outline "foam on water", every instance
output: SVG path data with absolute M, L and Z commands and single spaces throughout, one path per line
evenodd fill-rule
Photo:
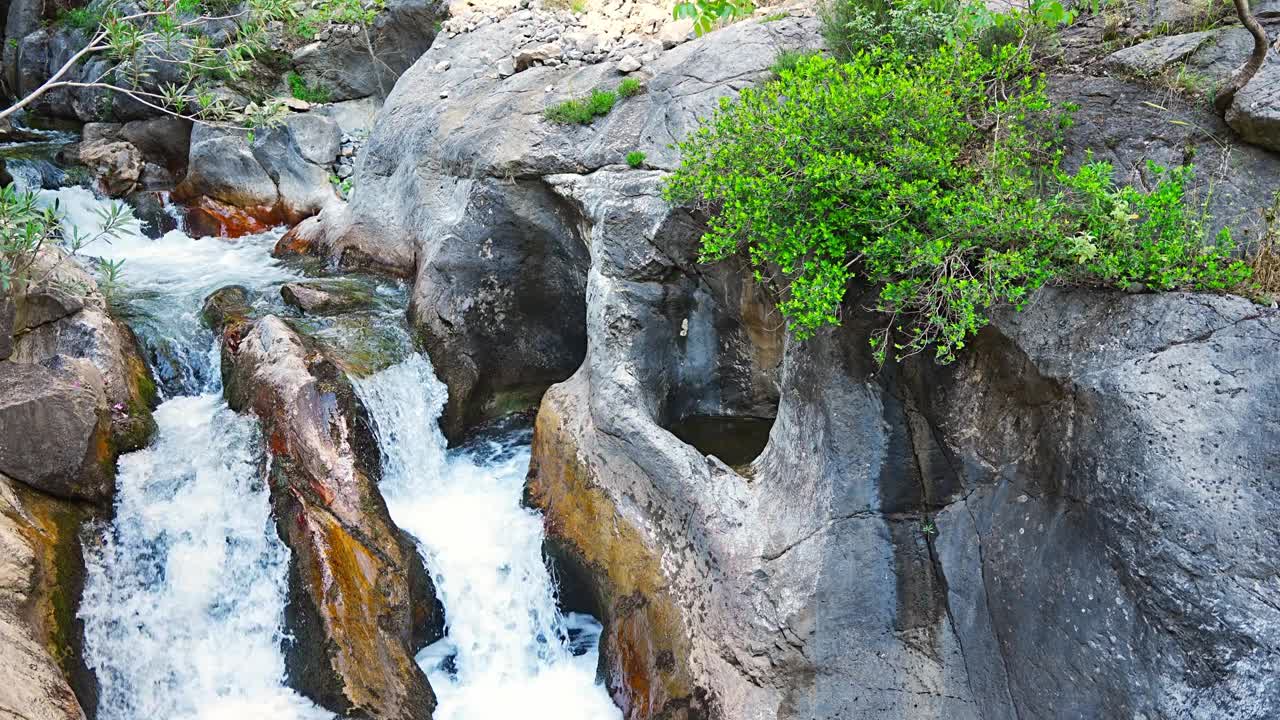
M 425 357 L 417 355 L 355 384 L 375 423 L 383 459 L 382 489 L 394 521 L 416 537 L 449 621 L 446 638 L 425 649 L 418 658 L 439 698 L 436 720 L 493 720 L 515 717 L 531 720 L 618 720 L 622 715 L 596 677 L 600 625 L 586 615 L 561 616 L 557 609 L 554 585 L 542 559 L 543 526 L 541 515 L 520 505 L 530 452 L 524 438 L 512 438 L 466 452 L 449 453 L 437 423 L 448 395 Z
M 167 343 L 190 376 L 178 393 L 154 411 L 159 433 L 149 448 L 119 458 L 114 519 L 86 547 L 86 586 L 79 614 L 85 621 L 85 661 L 99 678 L 99 720 L 243 720 L 247 719 L 308 720 L 333 717 L 286 687 L 281 641 L 289 552 L 277 536 L 271 516 L 256 420 L 233 413 L 222 401 L 212 335 L 200 325 L 198 312 L 206 293 L 232 282 L 260 289 L 291 277 L 268 255 L 274 237 L 258 236 L 230 242 L 214 238 L 195 239 L 174 231 L 155 241 L 145 237 L 134 223 L 110 244 L 93 245 L 84 252 L 125 261 L 123 278 L 134 324 L 146 328 L 152 341 Z M 44 192 L 46 203 L 57 199 L 66 221 L 85 233 L 97 233 L 102 202 L 82 188 Z
M 176 229 L 155 240 L 145 236 L 136 220 L 127 224 L 117 238 L 99 241 L 85 247 L 80 254 L 123 262 L 121 274 L 121 304 L 128 309 L 130 324 L 142 336 L 163 389 L 172 394 L 195 394 L 219 389 L 216 364 L 209 356 L 215 338 L 202 324 L 200 315 L 204 300 L 211 292 L 229 285 L 241 285 L 251 289 L 268 290 L 298 277 L 270 255 L 279 231 L 230 240 L 218 238 L 193 238 Z M 50 204 L 56 201 L 66 223 L 73 225 L 84 235 L 95 236 L 100 232 L 106 203 L 81 186 L 41 191 L 42 201 Z
M 270 515 L 255 421 L 232 413 L 217 394 L 175 398 L 162 404 L 154 414 L 161 431 L 151 447 L 120 458 L 115 520 L 99 546 L 91 549 L 81 615 L 86 624 L 86 659 L 100 683 L 99 719 L 105 720 L 140 720 L 148 717 L 181 720 L 307 719 L 332 717 L 284 686 L 281 625 L 289 553 L 277 537 Z

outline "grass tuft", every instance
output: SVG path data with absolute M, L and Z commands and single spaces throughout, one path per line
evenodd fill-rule
M 608 114 L 618 102 L 618 95 L 615 91 L 609 90 L 595 89 L 588 97 L 568 100 L 547 108 L 544 115 L 547 120 L 561 124 L 590 124 L 597 118 Z
M 285 78 L 291 94 L 295 99 L 314 104 L 319 104 L 328 102 L 330 98 L 330 93 L 328 89 L 318 85 L 314 87 L 309 86 L 303 78 L 297 72 L 289 72 Z
M 641 151 L 631 151 L 626 156 L 626 161 L 629 166 L 634 169 L 639 169 L 644 165 L 646 158 L 646 154 Z

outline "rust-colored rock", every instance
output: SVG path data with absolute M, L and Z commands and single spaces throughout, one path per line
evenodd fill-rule
M 85 698 L 93 695 L 89 684 L 90 677 L 79 659 L 81 630 L 75 612 L 83 582 L 83 565 L 78 537 L 79 528 L 90 512 L 86 506 L 54 499 L 0 476 L 0 717 L 34 720 L 84 720 L 85 716 L 73 687 Z
M 415 594 L 410 567 L 421 562 L 413 546 L 392 522 L 378 489 L 379 457 L 364 411 L 343 371 L 276 316 L 267 316 L 252 324 L 235 328 L 239 342 L 223 346 L 223 371 L 228 402 L 238 410 L 251 409 L 261 418 L 270 451 L 270 494 L 280 535 L 292 550 L 290 574 L 291 598 L 285 622 L 296 641 L 286 651 L 291 683 L 330 709 L 377 720 L 429 720 L 435 704 L 433 692 L 414 659 L 414 616 Z
M 572 380 L 547 391 L 537 417 L 526 498 L 544 513 L 548 537 L 559 553 L 568 553 L 570 562 L 587 570 L 593 603 L 605 627 L 601 642 L 601 655 L 611 693 L 627 720 L 703 717 L 702 700 L 683 661 L 689 654 L 689 642 L 678 607 L 660 568 L 660 557 L 635 530 L 632 523 L 622 518 L 609 495 L 597 486 L 592 467 L 582 461 L 578 444 L 579 430 L 571 427 L 582 415 L 564 412 L 563 403 L 573 401 Z
M 329 205 L 318 215 L 301 221 L 280 239 L 272 252 L 275 257 L 317 257 L 331 260 L 340 268 L 406 278 L 414 272 L 415 263 L 413 251 L 400 244 L 384 242 L 384 238 L 351 221 L 346 204 L 338 203 Z
M 273 227 L 285 224 L 286 218 L 277 206 L 254 206 L 243 208 L 230 205 L 206 196 L 200 196 L 186 202 L 186 220 L 189 234 L 196 237 L 211 236 L 215 237 L 234 238 L 265 232 Z

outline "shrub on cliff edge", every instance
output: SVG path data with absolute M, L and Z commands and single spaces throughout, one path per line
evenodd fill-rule
M 876 307 L 887 319 L 871 342 L 879 361 L 932 349 L 939 361 L 950 361 L 969 337 L 987 323 L 986 310 L 999 302 L 1020 306 L 1033 291 L 1054 278 L 1157 289 L 1227 289 L 1248 277 L 1248 268 L 1231 259 L 1229 237 L 1206 240 L 1199 210 L 1186 197 L 1191 169 L 1157 170 L 1161 181 L 1150 193 L 1114 185 L 1106 163 L 1090 163 L 1073 175 L 1058 170 L 1058 136 L 1070 120 L 1062 108 L 1053 108 L 1026 49 L 1006 45 L 987 50 L 949 44 L 916 59 L 880 47 L 854 53 L 846 64 L 818 56 L 803 58 L 773 81 L 728 101 L 681 145 L 683 163 L 665 187 L 669 201 L 701 205 L 712 217 L 702 241 L 702 261 L 717 261 L 744 249 L 759 280 L 771 283 L 780 295 L 779 309 L 799 338 L 837 321 L 847 288 L 856 278 L 878 289 Z

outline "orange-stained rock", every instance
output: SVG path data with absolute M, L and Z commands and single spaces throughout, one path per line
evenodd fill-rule
M 334 203 L 325 207 L 318 215 L 302 220 L 279 240 L 273 251 L 274 257 L 314 257 L 326 259 L 343 269 L 375 273 L 404 278 L 410 277 L 415 268 L 415 258 L 412 250 L 400 244 L 387 242 L 384 237 L 350 221 L 346 203 Z
M 186 218 L 188 233 L 195 237 L 209 236 L 231 238 L 264 232 L 274 227 L 284 224 L 287 219 L 277 206 L 257 206 L 242 208 L 223 203 L 207 196 L 200 196 L 187 202 L 186 207 Z
M 290 598 L 285 624 L 296 641 L 286 649 L 291 684 L 332 710 L 378 720 L 429 720 L 435 705 L 434 693 L 412 657 L 425 636 L 415 624 L 415 611 L 434 607 L 434 592 L 417 584 L 425 576 L 414 544 L 393 524 L 378 489 L 379 454 L 364 411 L 344 372 L 278 317 L 269 316 L 225 330 L 237 332 L 238 344 L 223 343 L 223 373 L 228 403 L 237 410 L 251 409 L 261 419 L 270 454 L 270 495 L 280 535 L 291 549 Z M 438 627 L 443 617 L 434 609 L 424 620 Z
M 581 415 L 564 411 L 563 403 L 575 400 L 572 392 L 564 389 L 575 380 L 553 387 L 544 397 L 537 418 L 526 493 L 529 502 L 543 511 L 549 540 L 558 553 L 569 553 L 569 564 L 586 569 L 588 591 L 605 627 L 601 642 L 601 655 L 611 693 L 627 720 L 704 717 L 703 699 L 683 661 L 689 656 L 689 642 L 678 607 L 661 570 L 659 554 L 638 534 L 631 523 L 620 515 L 610 496 L 598 486 L 591 467 L 583 462 L 577 442 L 580 433 L 569 424 L 580 421 Z

